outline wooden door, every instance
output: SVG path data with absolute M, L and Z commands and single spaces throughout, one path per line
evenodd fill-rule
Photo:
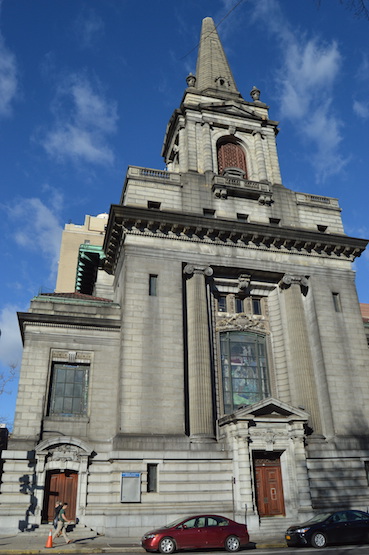
M 258 512 L 260 517 L 268 516 L 285 515 L 281 470 L 279 460 L 258 459 L 260 460 L 255 460 L 255 474 L 256 492 Z
M 50 471 L 47 476 L 45 492 L 44 515 L 44 520 L 51 522 L 54 517 L 54 512 L 56 501 L 60 500 L 69 504 L 66 513 L 67 519 L 76 521 L 76 501 L 77 495 L 78 473 L 74 471 L 66 470 L 64 472 L 56 471 Z

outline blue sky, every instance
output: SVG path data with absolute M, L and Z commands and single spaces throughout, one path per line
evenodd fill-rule
M 0 0 L 0 230 L 2 241 L 2 270 L 0 274 L 0 371 L 6 371 L 8 365 L 21 363 L 21 342 L 15 312 L 27 310 L 31 298 L 41 291 L 45 292 L 54 290 L 62 227 L 69 222 L 82 225 L 85 214 L 95 215 L 109 211 L 110 204 L 118 202 L 127 166 L 134 165 L 164 169 L 160 154 L 165 128 L 173 110 L 179 106 L 186 85 L 185 78 L 190 71 L 195 72 L 197 49 L 202 17 L 211 16 L 217 24 L 229 13 L 218 29 L 239 90 L 246 100 L 253 85 L 261 89 L 261 100 L 270 105 L 270 118 L 280 121 L 280 133 L 277 138 L 283 185 L 294 190 L 339 198 L 346 233 L 351 236 L 369 238 L 368 210 L 369 82 L 369 21 L 358 18 L 338 0 L 237 0 L 136 0 Z M 367 252 L 355 263 L 359 301 L 369 303 L 368 273 L 369 257 Z M 13 382 L 9 395 L 0 396 L 0 419 L 11 420 L 14 412 L 16 386 Z

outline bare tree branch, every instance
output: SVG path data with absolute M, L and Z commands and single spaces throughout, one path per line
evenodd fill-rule
M 369 0 L 339 0 L 340 4 L 344 5 L 350 10 L 354 13 L 355 17 L 360 18 L 366 18 L 369 22 Z M 320 7 L 322 0 L 315 0 L 318 7 Z
M 8 390 L 8 387 L 9 383 L 13 382 L 15 379 L 17 375 L 17 364 L 13 363 L 12 362 L 9 366 L 8 370 L 0 372 L 0 396 L 3 394 L 9 394 L 12 392 Z

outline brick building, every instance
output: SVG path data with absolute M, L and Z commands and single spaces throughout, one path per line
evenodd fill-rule
M 276 144 L 277 122 L 272 120 L 256 86 L 246 101 L 237 88 L 212 20 L 203 20 L 196 75 L 189 74 L 183 98 L 168 123 L 162 151 L 168 171 L 129 166 L 120 202 L 111 206 L 99 268 L 89 273 L 91 265 L 79 268 L 85 283 L 90 279 L 92 296 L 79 292 L 43 294 L 32 299 L 29 311 L 19 315 L 24 349 L 14 430 L 4 455 L 4 469 L 0 510 L 3 528 L 17 529 L 27 513 L 27 526 L 49 521 L 56 496 L 69 500 L 73 515 L 99 532 L 137 537 L 144 531 L 182 515 L 206 511 L 228 515 L 242 521 L 247 513 L 249 531 L 285 529 L 289 522 L 307 518 L 314 510 L 341 507 L 367 508 L 369 448 L 369 391 L 368 350 L 351 264 L 364 250 L 368 241 L 347 236 L 343 230 L 338 201 L 334 198 L 291 191 L 282 185 Z

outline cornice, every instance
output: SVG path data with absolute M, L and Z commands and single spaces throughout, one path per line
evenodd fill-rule
M 113 320 L 106 318 L 97 318 L 89 316 L 86 317 L 73 315 L 47 314 L 42 313 L 18 312 L 17 315 L 23 341 L 24 339 L 24 331 L 25 325 L 34 325 L 52 327 L 57 327 L 81 329 L 96 329 L 108 331 L 119 331 L 121 327 L 121 323 L 120 320 Z
M 106 271 L 113 274 L 118 260 L 124 234 L 131 233 L 183 240 L 204 241 L 243 247 L 249 247 L 266 250 L 287 252 L 297 254 L 313 253 L 317 256 L 332 257 L 352 261 L 362 254 L 368 244 L 368 240 L 335 234 L 328 234 L 297 228 L 291 228 L 262 224 L 240 222 L 180 213 L 116 205 L 111 205 L 109 220 L 104 243 L 104 251 L 106 255 Z

